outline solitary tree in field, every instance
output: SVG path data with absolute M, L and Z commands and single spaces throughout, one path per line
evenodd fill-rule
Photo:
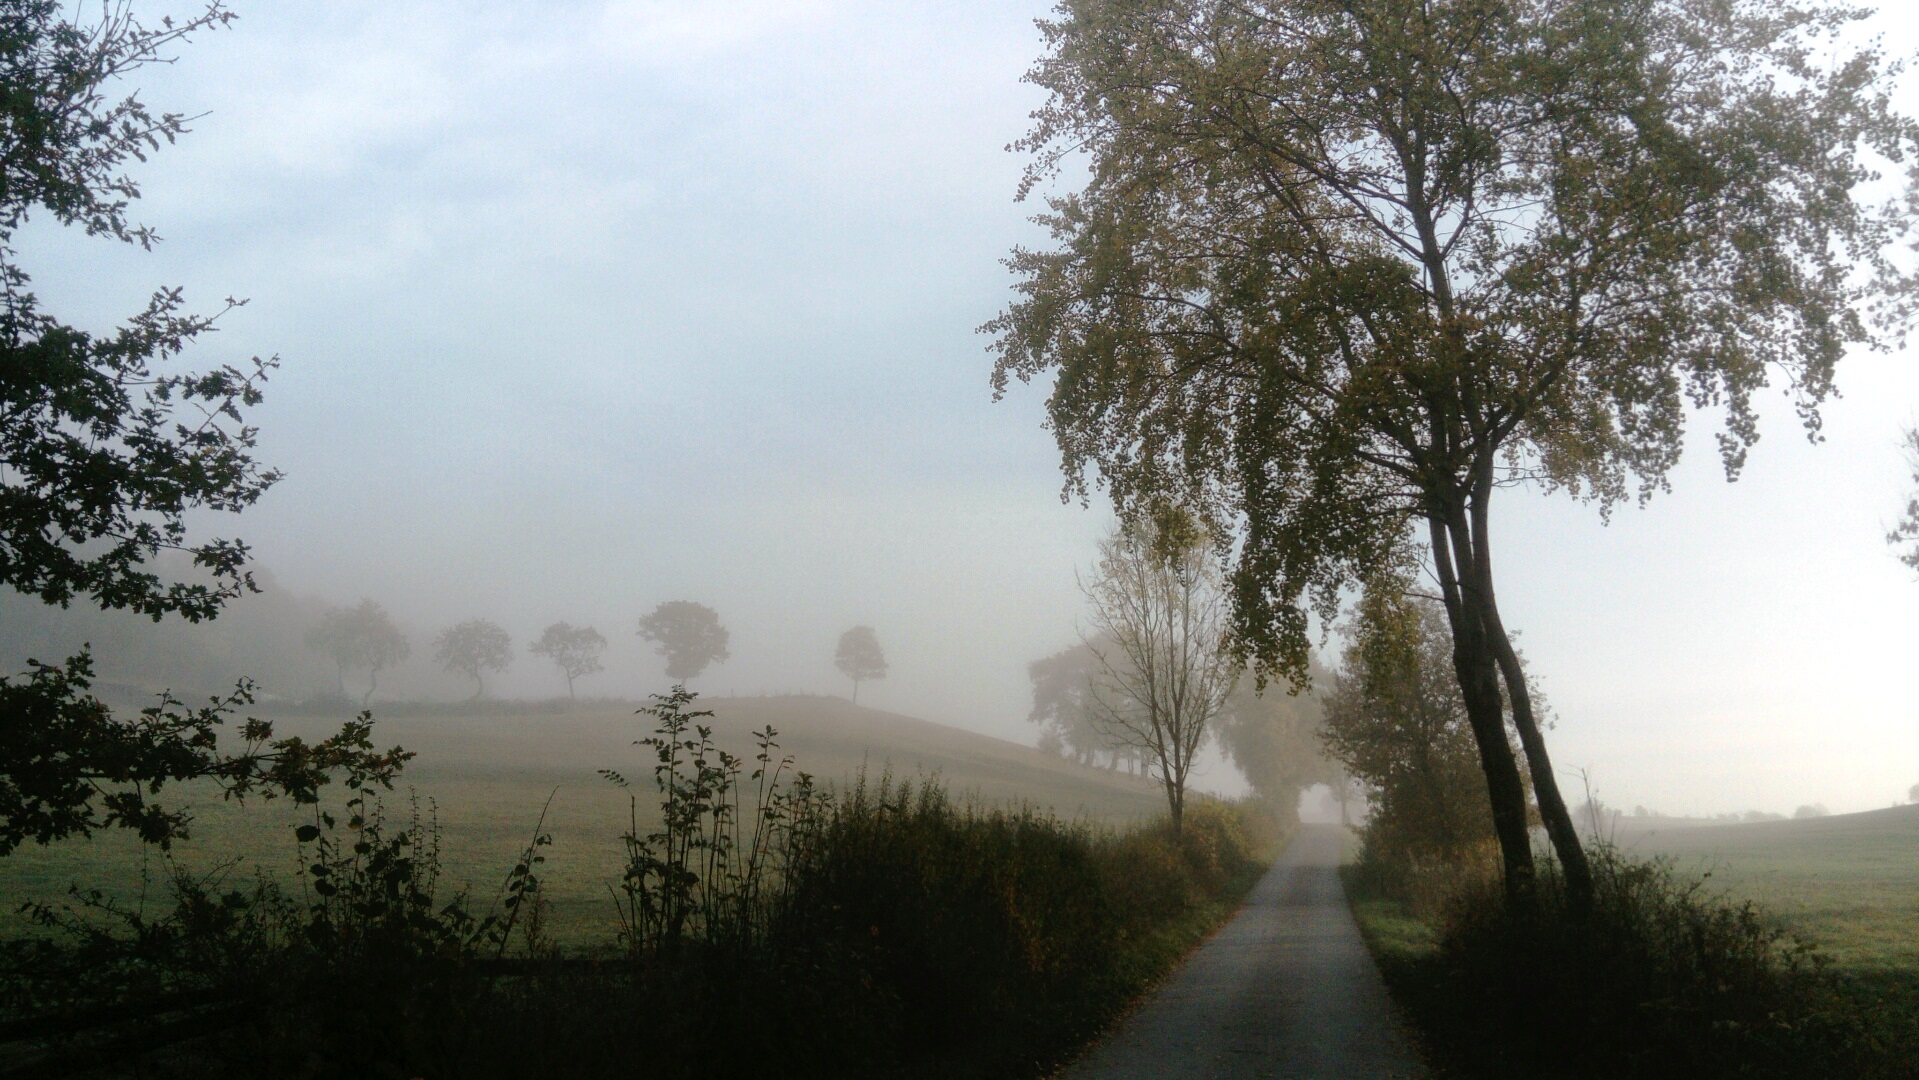
M 369 685 L 362 699 L 363 708 L 377 689 L 377 677 L 381 671 L 405 659 L 410 653 L 410 645 L 380 605 L 369 598 L 351 608 L 330 609 L 307 634 L 306 644 L 336 662 L 341 694 L 345 694 L 344 673 L 350 669 L 368 672 Z
M 529 645 L 529 652 L 552 662 L 566 678 L 570 700 L 576 699 L 574 684 L 576 678 L 603 671 L 601 659 L 607 644 L 603 636 L 591 627 L 574 627 L 565 622 L 556 622 L 545 629 L 540 638 Z
M 41 308 L 14 245 L 16 230 L 30 218 L 149 249 L 158 236 L 129 215 L 140 186 L 126 169 L 189 131 L 185 114 L 153 111 L 130 82 L 148 65 L 172 62 L 174 49 L 234 18 L 218 1 L 187 17 L 147 26 L 129 4 L 71 5 L 42 0 L 0 3 L 0 380 L 0 586 L 64 607 L 76 601 L 152 617 L 215 618 L 226 602 L 255 588 L 241 540 L 192 537 L 188 519 L 249 508 L 280 476 L 254 459 L 256 432 L 246 421 L 278 359 L 181 371 L 177 361 L 219 318 L 189 311 L 179 288 L 162 288 L 119 328 L 85 331 Z M 20 677 L 0 676 L 0 857 L 30 838 L 43 843 L 105 827 L 124 827 L 161 846 L 186 835 L 191 816 L 153 801 L 168 781 L 209 780 L 234 797 L 253 792 L 311 802 L 333 773 L 388 786 L 409 754 L 372 751 L 370 718 L 362 716 L 319 744 L 274 736 L 271 724 L 251 719 L 222 738 L 228 716 L 252 701 L 250 682 L 209 706 L 190 709 L 169 694 L 131 718 L 90 694 L 93 657 L 86 648 L 59 664 L 30 661 Z M 196 570 L 190 580 L 166 580 L 153 562 L 164 551 L 185 552 Z
M 1051 95 L 1023 146 L 1036 154 L 1026 190 L 1083 163 L 1084 188 L 1048 201 L 1053 248 L 1013 254 L 1021 297 L 986 328 L 996 336 L 995 386 L 1052 373 L 1049 417 L 1072 489 L 1094 470 L 1122 512 L 1168 500 L 1188 507 L 1212 529 L 1233 582 L 1236 641 L 1262 675 L 1305 680 L 1311 612 L 1330 620 L 1344 592 L 1419 546 L 1447 615 L 1454 661 L 1513 898 L 1531 897 L 1534 873 L 1524 778 L 1504 732 L 1516 728 L 1544 822 L 1576 900 L 1590 895 L 1590 876 L 1496 598 L 1490 508 L 1497 489 L 1526 481 L 1611 508 L 1663 489 L 1692 407 L 1724 410 L 1719 445 L 1730 477 L 1757 436 L 1753 394 L 1779 377 L 1812 434 L 1846 348 L 1896 342 L 1909 313 L 1891 254 L 1909 235 L 1904 195 L 1873 185 L 1873 156 L 1904 162 L 1916 131 L 1889 103 L 1885 59 L 1841 40 L 1857 13 L 1817 0 L 1063 0 L 1031 79 Z
M 1086 702 L 1093 725 L 1111 742 L 1137 751 L 1165 792 L 1175 833 L 1181 829 L 1187 784 L 1198 753 L 1235 686 L 1239 665 L 1227 648 L 1229 606 L 1210 552 L 1184 520 L 1148 521 L 1117 527 L 1100 545 L 1100 560 L 1091 581 L 1082 585 L 1091 605 L 1090 622 L 1094 632 L 1085 638 L 1097 663 Z
M 853 700 L 856 704 L 859 686 L 862 681 L 884 678 L 889 669 L 873 628 L 869 626 L 857 626 L 845 632 L 840 638 L 834 659 L 839 670 L 853 681 Z
M 710 665 L 728 659 L 729 632 L 721 625 L 716 612 L 707 606 L 691 601 L 662 602 L 655 610 L 639 621 L 638 636 L 657 644 L 656 652 L 667 659 L 666 674 L 675 684 L 683 684 L 696 677 Z
M 445 670 L 465 675 L 475 681 L 474 701 L 484 694 L 483 674 L 488 671 L 501 672 L 509 666 L 512 660 L 511 639 L 504 629 L 490 620 L 477 617 L 444 629 L 434 643 L 436 659 Z

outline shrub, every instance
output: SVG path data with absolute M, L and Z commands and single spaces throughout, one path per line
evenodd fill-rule
M 956 805 L 936 782 L 898 783 L 886 777 L 827 794 L 778 755 L 772 730 L 760 733 L 756 769 L 715 747 L 682 689 L 649 707 L 658 727 L 648 740 L 665 823 L 652 833 L 633 826 L 622 839 L 628 866 L 616 896 L 624 933 L 598 950 L 561 958 L 538 943 L 540 828 L 491 904 L 440 894 L 437 827 L 416 805 L 410 825 L 390 826 L 378 804 L 347 803 L 342 820 L 323 814 L 299 830 L 307 865 L 299 899 L 264 881 L 249 891 L 177 877 L 174 909 L 151 921 L 92 898 L 43 920 L 69 932 L 65 945 L 18 943 L 0 974 L 0 1020 L 151 994 L 157 984 L 199 990 L 245 1009 L 216 1039 L 180 1043 L 143 1061 L 143 1075 L 490 1076 L 1037 1076 L 1069 1054 L 1223 918 L 1260 873 L 1280 838 L 1272 820 L 1246 806 L 1195 800 L 1178 835 L 1164 821 L 1120 834 L 1034 812 Z
M 1911 1064 L 1886 1052 L 1884 1030 L 1870 1008 L 1828 972 L 1813 949 L 1787 938 L 1751 905 L 1717 897 L 1662 862 L 1635 862 L 1604 846 L 1593 850 L 1597 889 L 1594 908 L 1582 916 L 1570 906 L 1561 880 L 1548 866 L 1537 907 L 1529 911 L 1508 906 L 1495 878 L 1482 880 L 1455 896 L 1441 921 L 1436 951 L 1423 960 L 1387 959 L 1388 976 L 1414 1015 L 1440 1063 L 1461 1075 L 1553 1078 L 1910 1076 Z

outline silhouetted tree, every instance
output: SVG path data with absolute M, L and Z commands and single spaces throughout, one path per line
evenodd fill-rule
M 839 670 L 853 681 L 854 687 L 852 700 L 856 703 L 859 686 L 862 681 L 884 678 L 889 669 L 873 628 L 869 626 L 856 626 L 841 635 L 834 660 Z
M 638 633 L 641 638 L 656 643 L 656 652 L 667 660 L 666 674 L 675 684 L 682 684 L 696 677 L 713 663 L 727 661 L 729 635 L 713 609 L 692 601 L 668 601 L 659 605 L 639 622 Z
M 211 329 L 218 316 L 189 314 L 179 288 L 160 289 L 124 326 L 103 335 L 80 330 L 41 310 L 12 243 L 17 229 L 31 216 L 149 249 L 158 236 L 127 216 L 140 187 L 124 169 L 188 131 L 183 114 L 151 112 L 136 90 L 107 92 L 198 32 L 223 26 L 233 18 L 217 0 L 192 18 L 148 28 L 127 4 L 102 4 L 96 21 L 74 22 L 56 0 L 8 0 L 0 5 L 0 402 L 0 585 L 63 607 L 81 596 L 99 607 L 202 621 L 254 586 L 243 542 L 231 539 L 191 540 L 185 522 L 194 510 L 241 511 L 280 477 L 254 460 L 255 435 L 241 411 L 256 405 L 277 358 L 194 372 L 173 371 L 167 363 Z M 237 751 L 219 751 L 219 732 L 228 715 L 252 701 L 250 682 L 205 709 L 187 710 L 169 694 L 131 721 L 91 695 L 92 657 L 85 650 L 58 665 L 29 660 L 24 676 L 0 679 L 0 855 L 29 837 L 43 843 L 102 827 L 128 827 L 162 846 L 187 834 L 189 816 L 149 802 L 170 780 L 211 779 L 230 795 L 286 795 L 307 803 L 336 771 L 359 783 L 389 784 L 408 754 L 372 751 L 366 716 L 319 744 L 273 736 L 272 725 L 247 719 Z M 189 554 L 197 580 L 164 580 L 150 564 L 167 550 Z
M 1042 726 L 1041 746 L 1055 746 L 1082 765 L 1096 765 L 1103 754 L 1110 770 L 1138 771 L 1142 763 L 1136 748 L 1109 740 L 1096 725 L 1090 699 L 1093 683 L 1102 671 L 1094 647 L 1084 641 L 1028 665 L 1033 704 L 1028 720 Z
M 1098 665 L 1086 700 L 1092 722 L 1108 740 L 1137 750 L 1165 792 L 1174 832 L 1181 831 L 1187 785 L 1196 756 L 1236 683 L 1238 664 L 1227 650 L 1228 606 L 1210 551 L 1186 519 L 1173 517 L 1118 526 L 1100 544 L 1100 560 L 1091 582 L 1082 586 L 1091 605 L 1090 621 L 1095 633 L 1086 639 Z
M 1506 703 L 1534 778 L 1541 814 L 1576 903 L 1590 896 L 1591 878 L 1495 597 L 1489 507 L 1495 489 L 1527 479 L 1610 508 L 1662 489 L 1693 406 L 1724 406 L 1723 463 L 1735 475 L 1757 433 L 1752 396 L 1779 372 L 1812 432 L 1847 347 L 1897 342 L 1911 313 L 1895 262 L 1911 230 L 1908 197 L 1871 184 L 1873 154 L 1904 161 L 1915 125 L 1892 108 L 1884 56 L 1840 40 L 1857 12 L 1823 1 L 1420 0 L 1063 0 L 1031 79 L 1051 95 L 1022 146 L 1037 153 L 1022 194 L 1072 165 L 1081 190 L 1048 201 L 1054 249 L 1013 253 L 1021 298 L 987 327 L 997 338 L 995 385 L 1055 373 L 1048 415 L 1073 489 L 1095 468 L 1122 515 L 1161 501 L 1187 505 L 1229 544 L 1237 642 L 1264 674 L 1305 682 L 1311 611 L 1330 620 L 1348 589 L 1392 563 L 1423 532 L 1454 642 L 1453 660 L 1490 798 L 1511 898 L 1530 898 L 1534 874 L 1525 785 L 1506 739 Z
M 483 673 L 487 671 L 502 672 L 510 665 L 512 657 L 510 637 L 504 629 L 490 620 L 477 617 L 444 629 L 434 643 L 436 659 L 445 670 L 465 675 L 475 681 L 476 687 L 473 700 L 479 699 L 484 693 Z
M 529 645 L 529 651 L 534 655 L 546 658 L 560 670 L 567 680 L 569 699 L 575 699 L 574 680 L 579 677 L 603 671 L 601 657 L 607 644 L 603 636 L 591 627 L 574 627 L 565 622 L 556 622 L 545 629 L 540 638 Z
M 370 599 L 364 599 L 353 608 L 332 608 L 309 632 L 306 639 L 308 645 L 334 661 L 339 678 L 340 692 L 344 694 L 344 676 L 347 669 L 365 670 L 369 677 L 369 685 L 361 700 L 363 708 L 377 689 L 377 677 L 381 671 L 405 659 L 410 653 L 410 644 L 380 605 Z
M 1900 521 L 1887 535 L 1887 542 L 1896 547 L 1904 547 L 1899 560 L 1912 569 L 1919 572 L 1919 426 L 1904 430 L 1902 447 L 1913 488 Z

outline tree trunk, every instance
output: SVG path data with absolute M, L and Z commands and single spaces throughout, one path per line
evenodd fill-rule
M 1475 492 L 1472 518 L 1476 537 L 1476 569 L 1485 603 L 1482 616 L 1486 637 L 1504 681 L 1513 719 L 1530 771 L 1534 795 L 1547 832 L 1564 873 L 1569 897 L 1576 911 L 1589 910 L 1593 897 L 1592 872 L 1576 829 L 1557 784 L 1556 777 L 1532 705 L 1525 674 L 1497 608 L 1491 573 L 1487 501 L 1492 486 L 1488 483 Z
M 377 689 L 377 677 L 380 669 L 374 666 L 369 673 L 369 688 L 362 700 L 362 706 L 363 710 L 369 708 L 371 696 Z
M 1495 834 L 1501 850 L 1506 892 L 1510 903 L 1530 904 L 1535 894 L 1536 875 L 1527 820 L 1525 786 L 1506 734 L 1496 663 L 1485 630 L 1483 614 L 1485 599 L 1475 574 L 1459 572 L 1472 569 L 1471 540 L 1463 507 L 1456 505 L 1429 519 L 1434 561 L 1452 630 L 1454 667 L 1486 779 Z

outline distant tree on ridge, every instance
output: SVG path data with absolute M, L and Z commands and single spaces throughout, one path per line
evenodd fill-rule
M 670 601 L 662 603 L 640 620 L 637 633 L 641 638 L 656 643 L 656 652 L 667 659 L 666 676 L 676 684 L 684 684 L 697 676 L 711 664 L 728 660 L 729 634 L 713 609 L 693 601 Z
M 889 668 L 872 627 L 861 625 L 848 630 L 840 637 L 835 659 L 837 668 L 854 682 L 852 701 L 856 703 L 859 686 L 862 681 L 884 678 Z

